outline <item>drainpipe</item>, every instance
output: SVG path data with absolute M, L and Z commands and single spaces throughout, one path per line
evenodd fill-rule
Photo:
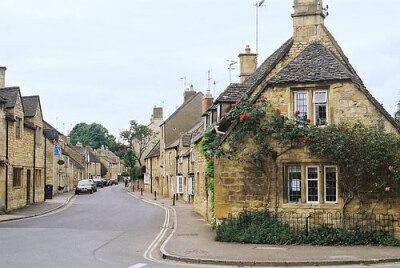
M 44 196 L 44 200 L 46 200 L 46 189 L 47 173 L 47 164 L 46 166 L 47 156 L 46 154 L 47 150 L 47 144 L 45 135 L 43 135 L 44 137 L 44 181 L 43 190 Z
M 153 179 L 152 174 L 152 158 L 150 158 L 150 183 L 151 181 L 150 188 L 150 193 L 152 193 L 152 185 L 153 187 L 152 183 Z
M 8 172 L 8 165 L 6 166 L 5 175 L 5 209 L 7 212 L 8 208 Z M 9 153 L 9 122 L 6 117 L 6 159 L 8 159 Z
M 37 140 L 36 134 L 37 132 L 35 127 L 34 131 L 34 135 L 33 156 L 33 189 L 33 203 L 35 203 L 35 199 L 36 183 L 36 138 Z M 27 189 L 28 191 L 30 190 L 28 189 Z

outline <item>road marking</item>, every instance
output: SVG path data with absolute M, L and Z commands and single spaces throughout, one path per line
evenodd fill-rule
M 137 264 L 136 264 L 132 266 L 128 267 L 129 268 L 140 268 L 145 266 L 148 264 L 143 263 L 139 263 Z

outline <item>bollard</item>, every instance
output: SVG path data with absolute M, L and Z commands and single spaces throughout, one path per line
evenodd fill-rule
M 134 193 L 134 185 L 132 181 L 132 190 Z
M 154 200 L 158 200 L 156 198 L 156 190 L 154 193 Z
M 143 188 L 141 188 L 141 196 L 143 196 Z
M 188 195 L 188 202 L 190 205 L 190 195 Z
M 175 206 L 175 194 L 173 194 L 173 206 Z

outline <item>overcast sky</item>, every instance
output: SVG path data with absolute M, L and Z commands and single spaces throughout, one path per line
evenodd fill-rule
M 255 53 L 256 39 L 256 0 L 22 0 L 0 0 L 0 23 L 1 27 L 0 66 L 7 67 L 6 86 L 20 86 L 22 96 L 39 95 L 45 120 L 66 134 L 78 122 L 101 123 L 114 136 L 119 137 L 120 130 L 129 128 L 129 121 L 134 120 L 147 125 L 155 105 L 164 107 L 164 120 L 182 103 L 186 76 L 186 86 L 193 84 L 195 89 L 204 93 L 208 87 L 208 69 L 211 74 L 211 94 L 218 95 L 227 87 L 229 80 L 228 60 L 238 60 L 237 56 L 249 45 Z M 324 6 L 329 4 L 329 14 L 324 23 L 336 39 L 371 93 L 393 115 L 396 110 L 396 103 L 400 96 L 400 0 L 324 0 Z M 292 35 L 292 24 L 293 0 L 265 0 L 265 6 L 258 9 L 259 20 L 258 63 L 262 62 Z M 237 63 L 231 73 L 232 82 L 239 82 Z

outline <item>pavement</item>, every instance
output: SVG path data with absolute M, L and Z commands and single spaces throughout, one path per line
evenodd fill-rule
M 134 197 L 153 204 L 164 207 L 170 216 L 167 230 L 160 246 L 160 250 L 164 259 L 188 263 L 235 266 L 279 267 L 286 266 L 327 266 L 350 265 L 369 265 L 381 263 L 400 263 L 400 247 L 368 246 L 336 246 L 282 245 L 249 244 L 218 242 L 214 240 L 215 234 L 213 228 L 199 215 L 193 211 L 192 205 L 179 200 L 174 205 L 171 199 L 154 195 L 150 193 L 137 191 L 133 192 L 129 188 L 125 188 Z M 38 216 L 53 212 L 64 207 L 73 200 L 74 195 L 72 191 L 67 193 L 56 195 L 51 199 L 0 215 L 0 222 L 9 221 Z

